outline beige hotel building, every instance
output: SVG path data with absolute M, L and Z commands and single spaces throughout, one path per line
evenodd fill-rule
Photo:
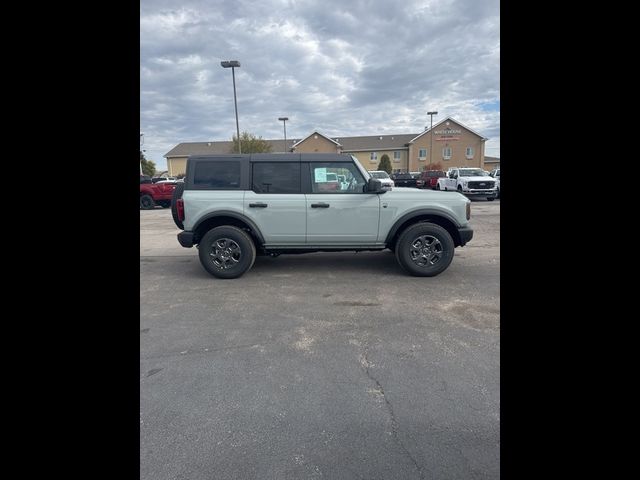
M 445 171 L 450 167 L 476 167 L 489 170 L 499 165 L 499 158 L 485 158 L 484 151 L 487 138 L 450 117 L 448 117 L 420 133 L 350 137 L 329 137 L 317 131 L 301 139 L 282 140 L 265 140 L 272 145 L 272 152 L 314 153 L 342 153 L 355 155 L 362 165 L 369 170 L 376 170 L 382 156 L 386 154 L 389 158 L 394 171 L 422 171 L 431 163 L 440 163 Z M 166 154 L 168 173 L 172 176 L 183 174 L 186 168 L 186 160 L 189 155 L 226 154 L 232 150 L 232 141 L 220 141 L 218 142 L 200 142 L 180 143 Z

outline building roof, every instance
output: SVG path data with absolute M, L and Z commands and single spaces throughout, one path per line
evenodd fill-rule
M 334 138 L 334 141 L 339 142 L 343 147 L 343 151 L 363 151 L 405 148 L 411 139 L 415 138 L 417 134 L 400 134 L 382 135 Z
M 297 146 L 300 143 L 307 139 L 313 135 L 319 135 L 333 143 L 337 145 L 337 146 L 341 146 L 341 144 L 335 140 L 331 138 L 330 138 L 316 130 L 310 134 L 306 137 L 305 137 L 294 144 L 293 147 Z
M 193 155 L 223 154 L 230 153 L 233 145 L 233 141 L 212 141 L 210 142 L 185 142 L 177 145 L 163 156 L 166 157 L 177 157 Z M 276 139 L 274 140 L 263 140 L 267 143 L 270 144 L 274 153 L 282 152 L 284 139 Z M 295 141 L 294 139 L 287 139 L 287 146 L 289 150 Z

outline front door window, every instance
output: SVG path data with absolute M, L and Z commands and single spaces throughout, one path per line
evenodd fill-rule
M 366 183 L 363 176 L 353 163 L 342 163 L 337 162 L 333 163 L 311 163 L 311 179 L 312 193 L 340 194 L 357 193 L 364 193 L 364 187 Z

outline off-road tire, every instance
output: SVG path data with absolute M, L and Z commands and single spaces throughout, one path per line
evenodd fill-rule
M 225 225 L 213 228 L 206 233 L 199 243 L 198 253 L 201 263 L 208 273 L 222 279 L 231 279 L 240 277 L 253 266 L 256 256 L 256 249 L 253 240 L 246 232 L 234 226 Z M 230 255 L 220 255 L 219 251 L 229 250 Z M 216 242 L 221 242 L 224 246 L 218 245 Z
M 410 275 L 429 277 L 438 275 L 448 267 L 453 259 L 455 246 L 451 235 L 441 226 L 428 222 L 421 222 L 410 226 L 401 234 L 396 244 L 395 253 L 397 261 Z M 430 252 L 426 258 L 422 253 L 425 248 Z M 423 261 L 425 265 L 419 265 Z

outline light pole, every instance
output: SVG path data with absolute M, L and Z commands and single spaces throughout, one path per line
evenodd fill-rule
M 236 97 L 235 74 L 235 67 L 241 67 L 240 62 L 236 60 L 229 61 L 222 61 L 220 65 L 224 68 L 231 68 L 232 70 L 233 83 L 234 93 L 234 101 L 236 121 L 237 135 L 239 151 L 241 155 L 241 145 L 239 129 L 238 117 L 237 102 Z
M 286 122 L 288 119 L 288 117 L 279 117 L 278 119 L 279 121 L 283 121 L 284 133 L 284 153 L 287 153 L 286 134 Z
M 144 133 L 140 133 L 140 149 L 142 152 L 142 148 L 141 148 L 144 144 Z M 140 154 L 140 175 L 143 175 L 142 163 L 141 162 L 142 158 L 142 154 Z
M 429 166 L 431 167 L 432 160 L 433 140 L 433 133 L 432 129 L 433 125 L 433 115 L 437 115 L 439 113 L 436 111 L 430 111 L 432 112 L 427 112 L 428 116 L 429 114 L 431 118 L 430 126 L 430 140 L 429 161 Z

